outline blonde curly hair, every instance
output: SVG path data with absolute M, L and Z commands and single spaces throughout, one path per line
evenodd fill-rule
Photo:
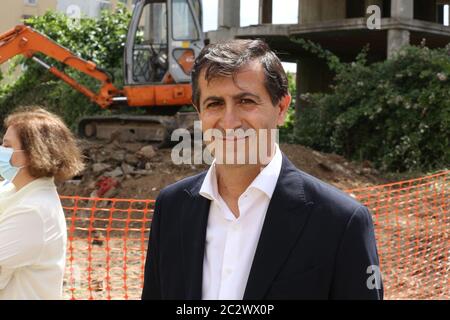
M 5 129 L 13 126 L 17 132 L 23 149 L 28 159 L 28 169 L 31 175 L 36 178 L 45 177 L 53 177 L 58 181 L 63 181 L 69 179 L 81 172 L 84 168 L 81 153 L 74 136 L 64 123 L 60 117 L 39 107 L 25 107 L 10 114 L 5 120 Z

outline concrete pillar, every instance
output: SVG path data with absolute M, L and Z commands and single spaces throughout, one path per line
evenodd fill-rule
M 271 24 L 272 22 L 272 15 L 273 1 L 271 0 L 259 0 L 259 24 Z
M 413 19 L 414 9 L 414 0 L 391 0 L 391 16 L 392 18 L 403 19 Z
M 400 48 L 410 43 L 410 32 L 407 30 L 395 29 L 392 29 L 388 30 L 388 36 L 387 43 L 388 41 L 387 50 L 387 54 L 388 58 L 392 57 Z
M 219 0 L 218 21 L 218 28 L 225 28 L 240 27 L 240 0 Z
M 302 94 L 306 93 L 321 92 L 329 90 L 328 86 L 330 82 L 333 78 L 333 74 L 330 70 L 325 60 L 315 57 L 302 57 L 297 63 L 297 91 Z
M 410 31 L 401 29 L 388 29 L 387 50 L 387 55 L 389 59 L 393 54 L 398 51 L 401 47 L 410 43 Z M 414 11 L 414 0 L 391 0 L 391 18 L 396 19 L 408 19 L 412 20 Z
M 325 92 L 329 90 L 329 85 L 333 78 L 333 73 L 329 69 L 325 61 L 315 57 L 306 57 L 297 62 L 296 83 L 297 90 L 296 101 L 296 116 L 301 117 L 302 110 L 306 107 L 304 103 L 300 98 L 300 94 L 320 92 Z
M 324 21 L 329 20 L 337 20 L 346 18 L 346 0 L 299 0 L 299 23 L 308 23 Z

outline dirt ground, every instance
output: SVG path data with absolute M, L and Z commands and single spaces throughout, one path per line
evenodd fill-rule
M 166 186 L 194 174 L 207 170 L 208 165 L 175 165 L 171 160 L 171 148 L 159 149 L 153 147 L 154 153 L 149 157 L 140 156 L 140 150 L 147 145 L 136 143 L 107 143 L 100 141 L 84 141 L 82 144 L 86 158 L 87 167 L 81 178 L 77 180 L 71 180 L 58 187 L 61 195 L 97 196 L 95 184 L 104 176 L 121 167 L 126 166 L 133 172 L 110 178 L 117 182 L 117 186 L 105 194 L 99 194 L 104 197 L 143 199 L 155 199 L 161 189 Z M 333 154 L 326 154 L 318 152 L 300 145 L 288 144 L 281 144 L 280 148 L 298 168 L 341 189 L 350 189 L 381 184 L 388 180 L 379 177 L 379 173 L 371 167 L 370 163 L 358 164 L 349 162 L 343 157 Z M 93 165 L 101 165 L 111 166 L 105 170 L 93 171 Z

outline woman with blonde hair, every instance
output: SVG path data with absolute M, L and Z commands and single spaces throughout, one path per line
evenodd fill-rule
M 77 146 L 74 136 L 59 117 L 41 108 L 33 108 L 16 112 L 6 117 L 5 126 L 6 131 L 0 151 L 0 175 L 4 180 L 0 188 L 0 299 L 61 299 L 63 295 L 63 281 L 65 264 L 67 233 L 64 214 L 54 181 L 64 181 L 79 173 L 83 168 L 80 151 Z

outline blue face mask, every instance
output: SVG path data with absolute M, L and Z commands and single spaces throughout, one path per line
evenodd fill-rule
M 11 182 L 12 182 L 22 167 L 18 167 L 12 166 L 10 162 L 12 157 L 13 153 L 17 151 L 24 151 L 22 150 L 15 150 L 11 148 L 7 148 L 2 146 L 0 146 L 0 176 L 2 176 L 6 181 Z

